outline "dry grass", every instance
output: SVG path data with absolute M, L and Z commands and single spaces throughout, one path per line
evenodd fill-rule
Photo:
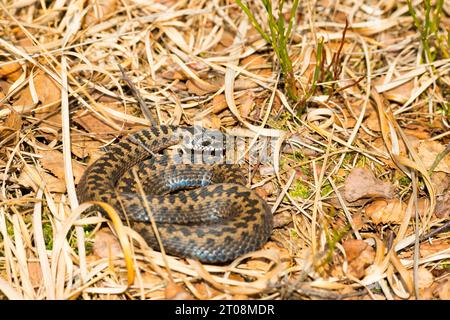
M 214 299 L 358 298 L 369 299 L 448 299 L 450 243 L 448 229 L 448 184 L 450 171 L 444 165 L 449 158 L 444 156 L 435 172 L 429 169 L 437 154 L 421 152 L 420 143 L 435 143 L 437 150 L 449 144 L 450 59 L 447 38 L 450 9 L 445 2 L 437 35 L 443 37 L 438 41 L 429 36 L 433 61 L 423 61 L 423 38 L 415 25 L 406 1 L 300 1 L 289 50 L 300 99 L 296 104 L 287 98 L 275 53 L 233 1 L 160 1 L 116 0 L 74 1 L 0 1 L 0 169 L 0 295 L 10 299 L 168 299 L 181 298 Z M 88 205 L 79 206 L 75 187 L 85 163 L 89 163 L 120 136 L 150 125 L 152 116 L 158 123 L 189 124 L 201 119 L 206 126 L 222 129 L 233 135 L 250 137 L 255 144 L 260 136 L 276 138 L 278 154 L 270 165 L 247 166 L 250 187 L 256 188 L 272 207 L 277 225 L 267 246 L 221 267 L 164 255 L 149 249 L 143 240 L 111 215 L 110 229 L 118 234 L 123 252 L 110 234 L 99 228 L 108 219 L 84 212 Z M 367 214 L 368 203 L 350 204 L 344 197 L 346 178 L 355 167 L 369 168 L 379 179 L 397 186 L 394 198 L 403 201 L 406 210 L 400 220 L 377 223 Z M 151 112 L 146 117 L 122 76 L 121 65 Z M 265 12 L 260 1 L 249 1 L 248 6 L 263 27 Z M 364 246 L 354 258 L 349 256 L 351 242 Z M 423 18 L 422 1 L 414 1 L 417 19 Z M 284 13 L 288 16 L 291 2 L 286 2 Z M 101 251 L 100 243 L 110 246 Z M 435 209 L 447 206 L 443 213 Z

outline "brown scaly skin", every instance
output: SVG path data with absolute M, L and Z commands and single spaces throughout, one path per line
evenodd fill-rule
M 153 249 L 159 249 L 140 195 L 135 188 L 134 176 L 129 172 L 131 167 L 139 163 L 138 176 L 144 186 L 147 201 L 157 224 L 164 248 L 168 254 L 197 259 L 209 263 L 219 263 L 232 260 L 241 255 L 258 249 L 268 240 L 273 227 L 271 211 L 266 202 L 253 191 L 243 186 L 244 180 L 238 166 L 223 164 L 215 165 L 169 164 L 166 156 L 154 155 L 179 141 L 176 134 L 177 127 L 161 126 L 147 129 L 131 135 L 112 147 L 86 170 L 77 188 L 78 197 L 81 202 L 93 200 L 106 202 L 115 207 L 125 220 L 119 201 L 121 201 L 133 229 L 139 232 Z M 185 190 L 191 187 L 198 189 Z M 177 193 L 169 193 L 180 189 Z

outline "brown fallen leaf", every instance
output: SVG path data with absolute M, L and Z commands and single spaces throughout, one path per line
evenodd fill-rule
M 193 81 L 189 80 L 186 83 L 187 88 L 189 92 L 194 94 L 198 96 L 203 96 L 207 94 L 208 92 L 208 90 L 201 89 L 200 87 L 196 85 Z
M 264 199 L 266 199 L 270 196 L 274 194 L 276 192 L 276 188 L 273 182 L 269 181 L 263 185 L 256 188 L 255 187 L 255 191 L 259 194 L 258 195 Z
M 253 54 L 249 56 L 244 58 L 240 61 L 240 65 L 243 66 L 247 66 L 245 67 L 249 70 L 254 69 L 259 69 L 262 67 L 270 67 L 270 65 L 267 65 L 268 63 L 267 59 L 261 55 L 257 54 Z
M 115 11 L 117 6 L 117 0 L 89 0 L 86 4 L 92 7 L 87 12 L 84 22 L 84 26 L 89 26 L 95 23 L 102 22 L 103 18 L 107 16 Z
M 227 108 L 227 103 L 225 99 L 225 95 L 223 94 L 221 94 L 213 97 L 212 103 L 213 109 L 210 111 L 214 114 L 217 114 L 221 112 L 225 109 Z
M 409 136 L 413 136 L 418 139 L 423 140 L 428 139 L 430 138 L 430 134 L 429 129 L 430 128 L 419 125 L 409 125 L 408 127 L 404 129 L 404 132 Z
M 440 219 L 445 217 L 449 217 L 450 213 L 450 193 L 447 193 L 447 194 L 439 196 L 436 197 L 436 203 L 434 215 Z M 421 216 L 425 216 L 430 205 L 430 202 L 428 198 L 419 198 L 418 201 L 418 207 L 419 215 Z
M 439 218 L 444 218 L 449 219 L 450 217 L 450 193 L 447 193 L 447 194 L 440 196 L 439 195 L 436 199 L 435 215 Z
M 444 193 L 447 193 L 450 189 L 450 174 L 443 172 L 437 171 L 439 172 L 433 172 L 431 178 L 433 186 L 437 195 L 444 195 Z
M 0 78 L 5 78 L 11 81 L 15 81 L 19 78 L 22 73 L 22 69 L 20 64 L 17 62 L 2 62 L 2 64 L 0 67 Z
M 0 78 L 0 99 L 3 99 L 9 91 L 9 89 L 11 86 L 11 85 L 8 81 L 2 80 Z M 0 105 L 1 107 L 3 103 L 0 103 Z
M 439 285 L 436 290 L 438 294 L 440 300 L 450 300 L 450 278 L 447 278 L 445 281 L 440 284 Z
M 224 47 L 228 47 L 232 45 L 236 36 L 232 33 L 229 31 L 224 31 L 220 40 L 220 45 L 221 43 Z
M 434 277 L 432 273 L 426 268 L 422 266 L 419 266 L 418 271 L 418 276 L 417 274 L 418 282 L 418 287 L 421 289 L 430 287 L 433 283 L 434 281 Z
M 22 119 L 21 115 L 13 110 L 12 111 L 8 116 L 2 125 L 0 125 L 0 140 L 1 144 L 8 145 L 6 146 L 14 145 L 18 139 L 18 135 L 13 133 L 19 132 L 22 126 Z M 8 139 L 4 141 L 3 142 L 4 139 Z
M 51 192 L 59 193 L 63 193 L 66 191 L 66 187 L 64 181 L 49 174 L 45 172 L 39 173 L 35 167 L 25 166 L 21 171 L 20 175 L 17 179 L 17 183 L 25 187 L 31 188 L 36 192 L 43 181 L 47 189 Z
M 347 240 L 342 243 L 349 263 L 348 266 L 348 272 L 355 277 L 359 279 L 363 278 L 365 276 L 367 267 L 373 264 L 375 257 L 375 251 L 372 247 L 362 240 L 350 239 L 352 240 Z
M 33 287 L 39 287 L 41 284 L 43 280 L 42 271 L 40 265 L 40 263 L 35 261 L 30 261 L 32 262 L 27 262 L 28 270 L 29 273 L 30 281 Z
M 414 89 L 414 83 L 413 79 L 400 85 L 392 89 L 383 92 L 384 97 L 389 100 L 397 102 L 401 104 L 405 103 L 411 96 Z M 376 85 L 381 84 L 384 82 L 385 76 L 382 76 L 378 81 L 374 81 Z M 401 77 L 401 75 L 398 76 Z
M 148 286 L 153 286 L 155 287 L 159 285 L 164 283 L 164 280 L 159 276 L 151 272 L 145 271 L 141 273 L 141 279 L 144 284 Z M 137 280 L 138 279 L 134 280 L 137 281 Z
M 36 115 L 44 114 L 49 113 L 55 111 L 58 107 L 57 103 L 61 98 L 61 90 L 58 84 L 48 75 L 43 71 L 38 71 L 33 80 L 36 95 L 38 99 L 44 107 L 40 107 L 35 111 Z M 12 104 L 15 106 L 33 106 L 34 104 L 31 92 L 29 86 L 27 86 L 21 90 L 18 99 Z
M 388 153 L 389 155 L 388 150 L 384 141 L 381 137 L 371 141 L 371 145 L 375 148 L 381 152 L 382 152 L 387 155 Z M 391 169 L 398 169 L 397 165 L 393 162 L 391 158 L 389 157 L 385 158 L 383 157 L 378 159 Z M 400 149 L 400 155 L 405 155 L 406 150 L 403 141 L 399 141 Z
M 71 152 L 79 158 L 90 157 L 88 165 L 91 161 L 95 161 L 95 160 L 104 153 L 99 149 L 104 145 L 100 142 L 89 137 L 82 135 L 72 134 L 71 137 Z
M 101 258 L 113 258 L 123 256 L 123 252 L 120 245 L 119 241 L 117 239 L 108 228 L 102 228 L 95 234 L 93 248 L 93 253 L 97 256 Z
M 434 291 L 436 290 L 437 284 L 435 281 L 430 287 L 419 289 L 419 296 L 421 300 L 430 300 L 435 299 L 436 294 L 435 293 Z M 415 297 L 410 297 L 410 301 L 411 300 L 415 299 Z
M 203 283 L 198 283 L 194 284 L 195 289 L 196 289 L 201 296 L 205 297 L 205 299 L 210 299 L 215 297 L 216 296 L 221 294 L 221 292 L 208 285 L 207 283 L 201 282 Z
M 72 119 L 75 122 L 91 133 L 101 134 L 103 137 L 108 132 L 112 132 L 116 131 L 113 126 L 109 124 L 94 113 L 87 110 L 78 110 L 74 115 Z
M 275 215 L 274 214 L 273 221 L 273 228 L 281 228 L 289 224 L 293 221 L 291 214 L 288 212 L 282 212 Z
M 395 194 L 395 187 L 389 182 L 385 182 L 380 180 L 376 178 L 370 170 L 366 168 L 354 168 L 350 173 L 345 180 L 344 185 L 344 196 L 347 201 L 352 202 L 362 198 L 392 198 Z
M 334 123 L 338 126 L 346 128 L 353 128 L 355 125 L 357 121 L 356 118 L 353 117 L 348 110 L 344 109 L 342 111 L 342 116 L 336 116 L 335 119 Z
M 418 154 L 425 166 L 428 171 L 433 164 L 437 156 L 445 150 L 445 146 L 435 141 L 421 141 L 418 146 Z M 434 171 L 440 171 L 450 173 L 450 154 L 447 154 L 439 163 L 434 169 Z
M 368 118 L 364 120 L 364 124 L 371 130 L 377 132 L 381 132 L 380 121 L 379 123 L 378 115 L 375 113 L 371 113 Z
M 194 298 L 191 294 L 184 289 L 182 285 L 176 284 L 172 282 L 171 282 L 166 286 L 165 293 L 165 298 L 168 300 L 193 300 Z
M 289 260 L 292 258 L 290 253 L 286 248 L 286 247 L 280 245 L 273 241 L 268 241 L 263 247 L 263 249 L 267 250 L 268 249 L 273 249 L 277 250 L 281 260 L 291 261 Z
M 55 150 L 37 150 L 37 154 L 42 155 L 39 161 L 43 167 L 53 173 L 55 176 L 64 181 L 65 175 L 63 154 L 59 151 Z M 74 160 L 72 160 L 72 169 L 75 180 L 75 183 L 77 183 L 81 177 L 85 169 L 86 168 Z
M 217 115 L 213 114 L 209 114 L 200 118 L 195 118 L 196 123 L 200 122 L 202 127 L 210 129 L 219 129 L 221 126 L 221 120 Z
M 366 206 L 364 213 L 369 217 L 372 222 L 376 224 L 401 224 L 405 218 L 407 205 L 398 199 L 389 199 L 387 200 L 376 200 Z
M 432 242 L 426 242 L 421 244 L 419 250 L 421 259 L 432 255 L 442 251 L 450 249 L 450 242 L 443 240 L 436 240 Z
M 237 106 L 242 117 L 244 118 L 248 118 L 250 113 L 255 105 L 255 96 L 254 92 L 250 91 L 241 96 L 238 100 L 237 98 Z

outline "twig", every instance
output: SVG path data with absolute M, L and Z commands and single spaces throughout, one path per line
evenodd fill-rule
M 126 74 L 124 69 L 123 68 L 120 64 L 118 64 L 118 68 L 119 68 L 122 74 L 123 79 L 127 84 L 131 90 L 132 94 L 138 102 L 140 108 L 146 119 L 150 121 L 153 126 L 157 126 L 157 122 L 152 115 L 148 109 L 148 108 L 138 91 L 134 84 Z
M 422 242 L 441 233 L 442 233 L 446 232 L 450 230 L 450 220 L 448 221 L 447 221 L 441 226 L 435 229 L 424 235 L 419 238 L 419 242 Z M 414 245 L 414 243 L 411 243 L 403 248 L 403 250 L 408 248 Z
M 429 172 L 430 176 L 434 170 L 442 159 L 450 152 L 450 143 L 448 143 L 446 147 L 442 152 L 437 155 L 435 159 L 428 172 Z
M 419 230 L 419 214 L 418 210 L 417 191 L 417 180 L 416 176 L 415 171 L 412 171 L 411 176 L 412 180 L 413 194 L 412 194 L 414 202 L 415 229 L 414 253 L 413 258 L 413 275 L 414 293 L 417 300 L 419 300 L 420 296 L 418 284 L 418 273 L 420 253 L 419 252 L 420 247 Z

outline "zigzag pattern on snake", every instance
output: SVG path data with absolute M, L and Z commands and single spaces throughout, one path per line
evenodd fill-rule
M 266 202 L 254 191 L 244 186 L 244 178 L 238 165 L 225 164 L 171 164 L 168 157 L 160 153 L 169 147 L 180 143 L 179 127 L 161 125 L 140 131 L 129 136 L 109 148 L 107 152 L 87 168 L 77 187 L 77 191 L 80 202 L 93 201 L 106 202 L 115 208 L 123 220 L 127 218 L 132 228 L 139 232 L 151 247 L 158 250 L 158 245 L 140 194 L 136 190 L 134 178 L 129 169 L 136 165 L 139 178 L 142 183 L 165 250 L 168 254 L 197 259 L 209 263 L 219 263 L 232 260 L 241 255 L 258 249 L 268 240 L 273 227 L 271 211 Z

